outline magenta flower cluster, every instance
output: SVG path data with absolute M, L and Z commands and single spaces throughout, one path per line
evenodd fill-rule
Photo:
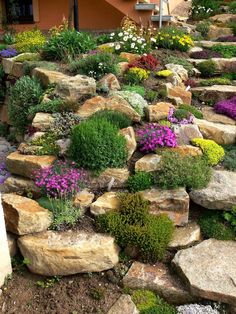
M 156 123 L 150 123 L 146 125 L 142 128 L 138 130 L 137 131 L 138 143 L 140 151 L 145 153 L 154 152 L 157 148 L 168 147 L 176 147 L 177 145 L 176 136 L 175 134 L 169 127 L 165 126 L 159 125 Z
M 230 99 L 221 101 L 215 104 L 214 108 L 215 112 L 220 114 L 224 114 L 229 117 L 235 120 L 236 120 L 236 96 Z
M 83 169 L 79 169 L 74 166 L 76 166 L 74 162 L 70 163 L 59 161 L 53 165 L 39 170 L 35 173 L 35 182 L 36 186 L 40 188 L 43 193 L 48 196 L 56 198 L 59 197 L 69 197 L 80 191 L 81 188 L 85 186 L 87 179 L 87 174 Z
M 187 118 L 184 118 L 180 120 L 176 117 L 175 116 L 175 110 L 174 108 L 170 108 L 168 115 L 168 121 L 174 124 L 184 125 L 193 123 L 194 116 L 191 114 L 189 114 Z

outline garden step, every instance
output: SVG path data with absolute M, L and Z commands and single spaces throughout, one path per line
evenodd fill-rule
M 47 231 L 42 233 L 31 235 L 27 235 L 19 238 L 18 243 L 19 247 L 24 258 L 29 260 L 31 262 L 26 266 L 34 273 L 46 276 L 72 275 L 72 274 L 92 272 L 99 272 L 113 268 L 119 262 L 119 248 L 115 243 L 114 238 L 106 235 L 95 233 L 86 233 L 82 231 L 78 231 L 57 232 Z
M 231 304 L 235 306 L 236 304 L 236 242 L 234 241 L 219 241 L 214 239 L 210 239 L 204 241 L 198 245 L 191 248 L 182 250 L 177 253 L 172 261 L 179 273 L 188 284 L 192 295 L 203 298 L 212 300 Z
M 135 10 L 140 11 L 152 11 L 154 10 L 159 11 L 159 6 L 157 4 L 151 3 L 137 3 L 135 6 Z
M 209 122 L 209 121 L 202 119 L 196 119 L 195 117 L 194 121 L 194 125 L 195 123 L 199 128 L 203 136 L 203 138 L 207 139 L 214 140 L 217 144 L 224 145 L 234 144 L 236 139 L 236 126 L 234 125 L 229 125 L 218 123 Z
M 107 313 L 108 314 L 138 314 L 140 313 L 133 302 L 130 295 L 126 294 L 122 295 L 121 295 L 117 301 L 115 303 L 110 309 Z
M 52 218 L 50 212 L 46 209 L 42 207 L 35 201 L 31 199 L 17 195 L 13 194 L 4 194 L 2 198 L 2 204 L 3 206 L 6 225 L 6 230 L 18 235 L 23 235 L 32 233 L 37 232 L 45 231 L 50 226 L 52 222 Z
M 210 48 L 215 45 L 218 44 L 225 46 L 232 46 L 230 45 L 236 46 L 236 42 L 222 42 L 210 41 L 205 40 L 201 41 L 197 41 L 195 42 L 195 46 L 199 46 L 205 48 Z
M 162 297 L 168 302 L 174 304 L 180 304 L 189 303 L 193 301 L 194 299 L 180 281 L 179 279 L 172 275 L 166 265 L 161 263 L 157 263 L 153 266 L 137 262 L 134 262 L 128 272 L 123 279 L 124 286 L 133 289 L 144 289 L 151 290 L 155 291 L 158 295 Z
M 225 116 L 226 115 L 216 113 L 212 107 L 203 107 L 202 110 L 203 118 L 208 121 L 216 123 L 226 124 L 231 125 L 236 125 L 236 121 L 229 117 Z
M 192 92 L 197 95 L 200 100 L 206 102 L 212 101 L 210 102 L 212 103 L 213 101 L 213 104 L 219 101 L 224 100 L 228 98 L 230 98 L 236 95 L 236 86 L 226 85 L 212 85 L 214 86 L 202 87 L 198 87 L 192 88 Z
M 234 58 L 214 58 L 210 59 L 212 60 L 216 63 L 217 67 L 217 70 L 221 72 L 222 73 L 232 73 L 236 71 L 236 57 L 232 57 Z M 192 64 L 196 66 L 197 65 L 202 62 L 206 61 L 206 59 L 193 59 L 191 58 L 187 60 L 192 63 Z
M 175 20 L 174 16 L 170 15 L 163 15 L 162 17 L 162 21 L 165 22 L 173 22 Z M 154 22 L 159 22 L 160 20 L 160 15 L 152 15 L 151 17 L 151 21 Z
M 56 157 L 47 155 L 47 156 L 25 155 L 23 155 L 16 151 L 7 156 L 6 163 L 8 171 L 12 173 L 13 174 L 19 175 L 24 177 L 32 179 L 34 176 L 36 171 L 46 167 L 50 166 L 56 161 Z
M 230 210 L 236 203 L 236 173 L 234 172 L 219 170 L 213 170 L 213 174 L 210 182 L 206 188 L 195 190 L 190 191 L 190 197 L 192 201 L 201 206 L 208 209 L 219 210 Z

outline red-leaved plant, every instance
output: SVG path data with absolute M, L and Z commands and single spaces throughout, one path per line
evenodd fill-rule
M 132 68 L 135 67 L 144 69 L 150 71 L 154 71 L 158 68 L 157 67 L 159 64 L 158 60 L 153 56 L 150 54 L 146 54 L 148 55 L 144 55 L 130 63 L 129 62 L 128 68 Z

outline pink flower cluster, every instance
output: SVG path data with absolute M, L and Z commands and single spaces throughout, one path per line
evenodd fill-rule
M 174 108 L 170 108 L 167 119 L 170 122 L 176 124 L 184 125 L 193 123 L 194 116 L 191 114 L 189 114 L 187 118 L 184 118 L 180 120 L 176 117 L 175 116 L 175 112 Z
M 166 147 L 176 147 L 177 145 L 176 136 L 175 134 L 169 127 L 165 126 L 159 125 L 156 123 L 148 123 L 142 128 L 137 131 L 138 141 L 140 151 L 145 153 L 154 152 L 157 148 Z
M 69 197 L 73 195 L 79 191 L 86 183 L 87 179 L 87 175 L 85 171 L 81 169 L 77 169 L 74 162 L 70 163 L 59 161 L 53 165 L 39 170 L 35 173 L 35 183 L 37 187 L 39 187 L 44 194 L 54 198 L 61 197 Z

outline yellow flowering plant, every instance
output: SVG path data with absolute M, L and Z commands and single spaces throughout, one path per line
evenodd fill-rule
M 29 30 L 21 32 L 18 33 L 15 38 L 16 43 L 15 46 L 16 50 L 20 53 L 29 52 L 37 52 L 43 47 L 46 42 L 46 38 L 41 31 L 37 29 L 32 29 L 34 30 Z
M 130 84 L 137 84 L 137 85 L 147 79 L 148 79 L 150 73 L 151 72 L 144 69 L 136 67 L 133 67 L 128 70 L 125 75 L 125 80 Z

